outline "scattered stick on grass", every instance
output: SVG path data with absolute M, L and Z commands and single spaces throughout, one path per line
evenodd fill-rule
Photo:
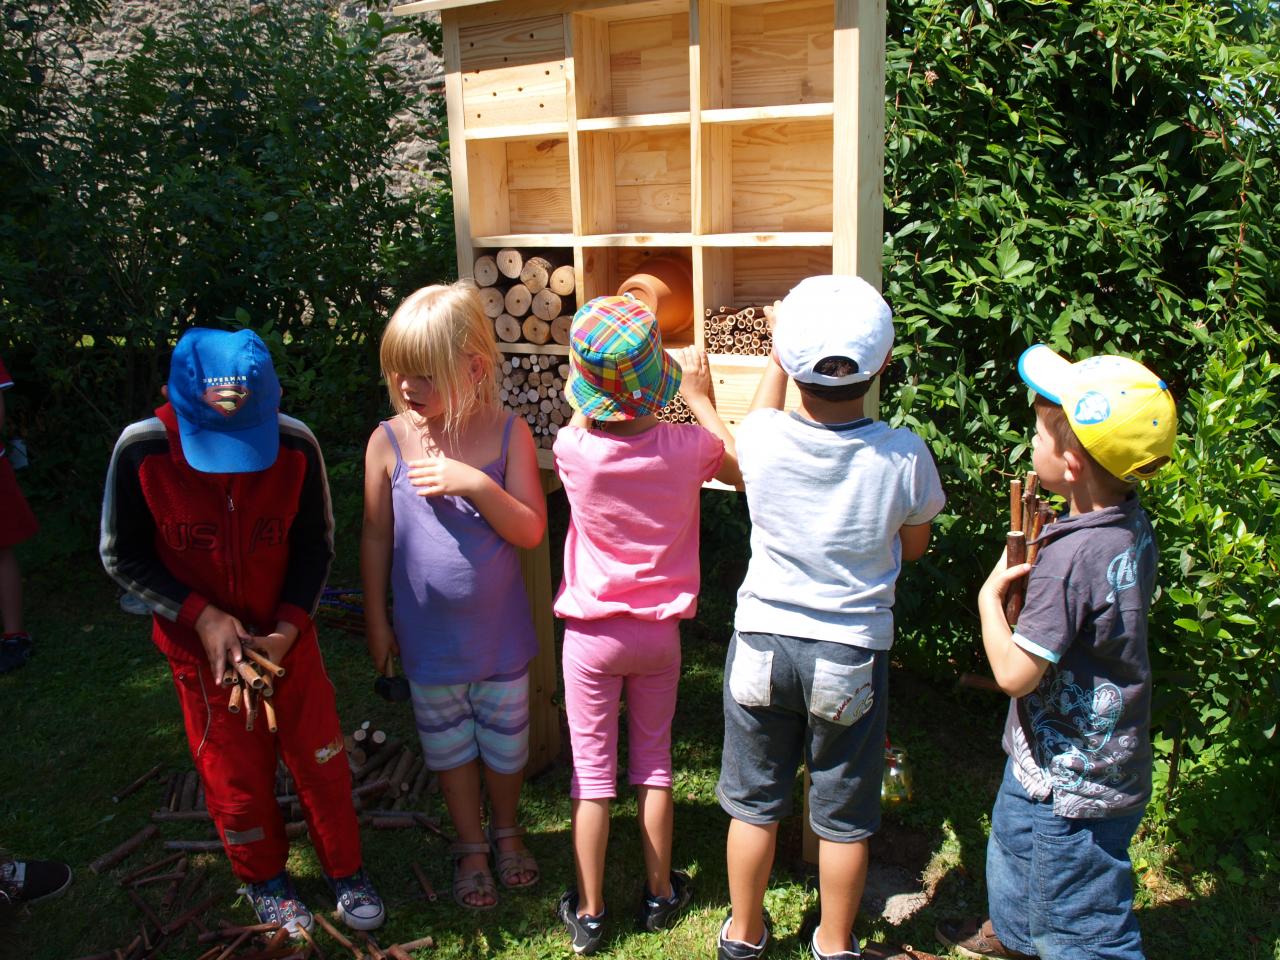
M 96 874 L 100 874 L 121 861 L 127 857 L 143 843 L 158 833 L 158 826 L 151 824 L 113 849 L 104 854 L 90 864 L 89 869 Z
M 162 768 L 161 764 L 157 763 L 152 768 L 121 790 L 112 796 L 113 803 L 118 803 L 123 799 L 135 792 L 144 785 L 159 774 Z

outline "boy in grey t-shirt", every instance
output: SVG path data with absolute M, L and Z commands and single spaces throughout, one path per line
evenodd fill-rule
M 1132 872 L 1127 849 L 1151 792 L 1150 704 L 1151 676 L 1147 647 L 1147 618 L 1155 584 L 1157 553 L 1150 523 L 1133 490 L 1136 483 L 1153 475 L 1172 454 L 1176 423 L 1174 403 L 1164 382 L 1127 357 L 1099 356 L 1073 364 L 1039 344 L 1022 355 L 1018 372 L 1037 394 L 1033 462 L 1042 486 L 1067 498 L 1070 513 L 1044 530 L 1034 571 L 1026 563 L 1007 569 L 1003 556 L 978 596 L 984 643 L 997 682 L 1012 698 L 1002 741 L 1009 758 L 994 810 L 986 860 L 990 919 L 940 922 L 937 937 L 967 956 L 1010 958 L 1142 960 L 1141 936 L 1132 909 Z M 1002 601 L 1011 583 L 1029 572 L 1025 604 L 1014 630 L 1005 620 Z
M 887 704 L 888 651 L 892 643 L 894 588 L 903 561 L 918 559 L 927 548 L 931 522 L 945 502 L 934 461 L 919 436 L 864 417 L 864 394 L 889 361 L 893 337 L 891 311 L 875 289 L 856 276 L 820 276 L 803 280 L 778 306 L 773 352 L 749 413 L 732 438 L 706 397 L 705 361 L 692 350 L 681 358 L 687 402 L 699 421 L 726 441 L 726 458 L 737 457 L 752 521 L 750 565 L 738 596 L 734 635 L 725 667 L 725 735 L 718 799 L 731 818 L 726 852 L 732 910 L 719 935 L 719 960 L 752 960 L 763 955 L 771 940 L 763 900 L 774 855 L 778 822 L 789 813 L 797 765 L 805 761 L 810 773 L 809 820 L 819 839 L 820 918 L 808 947 L 815 960 L 846 960 L 863 955 L 852 931 L 867 872 L 869 838 L 879 827 Z M 796 381 L 801 400 L 796 414 L 782 411 L 788 377 Z M 866 957 L 902 957 L 892 948 L 866 943 Z

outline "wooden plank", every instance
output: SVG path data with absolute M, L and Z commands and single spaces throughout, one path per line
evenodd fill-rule
M 734 261 L 732 251 L 723 248 L 695 249 L 694 263 L 696 343 L 705 347 L 704 311 L 708 308 L 715 309 L 719 306 L 733 304 Z
M 461 77 L 465 123 L 470 128 L 509 126 L 537 123 L 564 123 L 567 115 L 563 55 L 558 61 L 488 69 L 482 72 L 463 72 Z
M 609 116 L 612 112 L 610 58 L 601 54 L 608 49 L 609 36 L 608 25 L 594 18 L 574 14 L 571 19 L 571 41 L 572 45 L 576 112 L 580 124 L 584 118 Z
M 712 354 L 708 358 L 711 370 L 712 382 L 717 410 L 732 432 L 749 411 L 752 400 L 768 358 Z M 783 409 L 794 410 L 799 406 L 799 393 L 793 382 L 789 381 Z
M 778 2 L 733 6 L 731 14 L 731 100 L 722 106 L 751 107 L 775 104 L 832 101 L 834 87 L 832 34 L 834 23 L 832 0 L 778 0 Z
M 559 754 L 559 711 L 553 702 L 558 674 L 555 655 L 554 616 L 552 611 L 553 585 L 551 581 L 549 543 L 545 534 L 539 545 L 532 549 L 519 551 L 524 582 L 538 643 L 538 651 L 529 666 L 529 695 L 530 729 L 529 757 L 525 772 L 527 776 L 533 776 L 549 767 Z M 555 475 L 544 468 L 542 474 L 544 494 L 556 483 Z M 540 466 L 546 453 L 546 467 L 551 465 L 550 451 L 539 449 Z
M 609 23 L 609 65 L 611 77 L 611 115 L 618 116 L 688 110 L 690 97 L 689 18 L 687 11 L 676 14 L 638 20 L 620 20 Z
M 692 214 L 691 155 L 688 131 L 625 131 L 608 134 L 613 145 L 614 222 L 610 230 L 622 232 L 640 232 L 648 230 L 691 229 Z
M 605 133 L 580 134 L 579 140 L 581 212 L 581 231 L 585 234 L 608 233 L 615 231 L 614 157 L 612 135 Z
M 691 122 L 691 115 L 689 111 L 676 111 L 678 112 L 650 113 L 637 115 L 582 118 L 578 122 L 578 129 L 586 131 L 600 131 L 661 128 L 687 130 Z
M 462 140 L 458 137 L 458 147 L 451 146 L 450 153 L 455 229 L 455 242 L 459 277 L 470 277 L 475 255 L 469 241 L 472 229 L 469 207 L 470 198 L 467 150 L 461 146 Z M 456 136 L 465 129 L 465 124 L 461 80 L 459 69 L 460 55 L 457 24 L 453 17 L 446 15 L 442 19 L 442 41 L 444 60 L 447 120 L 449 128 Z
M 829 101 L 821 102 L 784 104 L 768 106 L 703 110 L 701 114 L 701 121 L 705 124 L 744 124 L 775 120 L 792 120 L 830 117 L 834 116 L 834 103 Z
M 696 245 L 703 247 L 831 247 L 833 240 L 832 231 L 772 232 L 762 231 L 753 233 L 728 233 L 699 235 L 696 239 Z
M 472 191 L 473 203 L 489 204 L 483 219 L 473 210 L 474 227 L 480 234 L 558 234 L 572 230 L 572 212 L 569 185 L 569 143 L 567 135 L 506 141 L 481 141 L 468 144 L 468 154 L 484 162 L 484 179 L 476 172 Z M 489 176 L 501 184 L 501 189 L 493 191 L 499 199 L 489 199 Z M 505 207 L 501 216 L 495 215 L 490 206 L 500 203 Z
M 796 231 L 821 231 L 832 227 L 833 130 L 829 120 L 817 120 L 766 123 L 730 127 L 732 143 L 731 229 L 735 231 L 767 230 Z
M 475 141 L 460 146 L 454 153 L 466 157 L 470 197 L 469 206 L 470 228 L 482 234 L 502 234 L 511 232 L 507 153 L 507 144 L 503 141 Z M 455 196 L 459 193 L 455 181 Z M 459 236 L 466 236 L 460 228 Z
M 459 29 L 460 68 L 464 73 L 483 72 L 514 67 L 538 65 L 563 61 L 565 54 L 564 18 L 559 15 L 526 16 L 515 21 L 496 24 L 489 23 L 464 26 Z
M 805 277 L 832 272 L 832 255 L 829 249 L 815 248 L 777 249 L 763 248 L 738 248 L 731 251 L 733 259 L 733 287 L 730 301 L 733 305 L 764 304 L 779 299 Z

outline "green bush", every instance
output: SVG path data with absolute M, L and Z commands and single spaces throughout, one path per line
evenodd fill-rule
M 1264 3 L 1016 2 L 907 0 L 889 5 L 885 288 L 898 313 L 899 344 L 884 398 L 886 413 L 927 437 L 942 470 L 950 501 L 935 551 L 899 585 L 900 618 L 916 633 L 898 648 L 903 659 L 947 676 L 980 662 L 973 597 L 1004 543 L 1008 479 L 1029 467 L 1031 411 L 1013 365 L 1024 347 L 1040 340 L 1075 357 L 1117 351 L 1138 356 L 1169 381 L 1181 407 L 1179 461 L 1142 490 L 1162 547 L 1162 584 L 1151 625 L 1159 779 L 1157 822 L 1171 825 L 1199 862 L 1211 860 L 1243 822 L 1258 824 L 1234 862 L 1276 869 L 1274 812 L 1280 789 L 1276 694 L 1280 671 L 1276 536 L 1280 507 L 1272 348 L 1277 342 L 1280 190 L 1276 181 L 1278 35 L 1276 9 Z
M 18 224 L 3 246 L 6 276 L 16 265 L 28 271 L 5 290 L 6 358 L 25 382 L 29 430 L 43 469 L 64 468 L 85 488 L 96 484 L 114 433 L 157 403 L 169 346 L 188 325 L 254 326 L 274 347 L 292 412 L 312 423 L 321 436 L 358 444 L 382 399 L 367 387 L 376 370 L 376 336 L 397 299 L 418 285 L 454 274 L 452 226 L 447 192 L 429 178 L 407 196 L 390 188 L 394 149 L 415 114 L 425 126 L 437 121 L 442 107 L 401 92 L 392 68 L 378 57 L 381 42 L 392 33 L 422 28 L 423 21 L 385 22 L 374 12 L 363 22 L 343 27 L 319 1 L 276 0 L 251 6 L 229 2 L 188 6 L 177 32 L 161 38 L 148 28 L 137 54 L 99 66 L 86 93 L 76 98 L 47 166 L 57 194 L 47 197 L 40 223 Z M 436 152 L 434 173 L 443 176 L 443 154 Z

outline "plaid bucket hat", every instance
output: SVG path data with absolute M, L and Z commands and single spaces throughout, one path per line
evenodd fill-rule
M 631 420 L 657 412 L 671 402 L 680 383 L 681 369 L 663 349 L 659 327 L 655 316 L 645 304 L 629 296 L 601 296 L 587 302 L 573 316 L 570 339 L 570 372 L 566 394 L 571 405 L 587 418 L 604 421 Z

